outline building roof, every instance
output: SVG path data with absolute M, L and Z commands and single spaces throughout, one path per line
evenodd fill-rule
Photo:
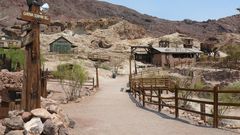
M 162 53 L 172 53 L 177 54 L 190 53 L 188 54 L 197 53 L 201 53 L 203 52 L 196 49 L 190 48 L 164 48 L 158 47 L 154 47 L 152 48 Z
M 69 41 L 69 40 L 62 36 L 58 38 L 49 44 L 50 45 L 51 45 L 55 42 L 60 39 L 64 39 L 65 40 L 71 44 L 71 48 L 72 47 L 74 48 L 78 46 L 73 45 L 73 43 Z

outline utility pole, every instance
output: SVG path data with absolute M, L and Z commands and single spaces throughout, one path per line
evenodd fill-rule
M 46 24 L 46 25 L 50 23 L 50 17 L 46 15 L 41 12 L 40 11 L 41 2 L 34 0 L 27 0 L 29 8 L 29 10 L 27 11 L 23 11 L 20 18 L 17 19 L 24 21 L 27 21 L 28 23 L 22 26 L 22 31 L 26 31 L 27 35 L 23 38 L 22 43 L 22 47 L 25 47 L 25 58 L 24 77 L 24 81 L 22 94 L 21 105 L 23 110 L 28 111 L 41 107 L 41 72 L 40 51 L 40 24 Z

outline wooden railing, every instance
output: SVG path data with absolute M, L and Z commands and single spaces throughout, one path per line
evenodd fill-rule
M 150 104 L 158 106 L 158 111 L 160 112 L 163 107 L 166 107 L 175 108 L 175 117 L 179 119 L 179 110 L 187 111 L 193 113 L 201 115 L 201 120 L 206 120 L 206 117 L 210 117 L 213 118 L 213 126 L 214 128 L 218 128 L 219 123 L 219 119 L 225 119 L 240 120 L 240 115 L 238 116 L 228 116 L 221 114 L 219 114 L 219 107 L 223 106 L 236 107 L 240 107 L 240 102 L 238 103 L 228 103 L 221 101 L 219 101 L 219 94 L 240 94 L 240 90 L 219 90 L 219 86 L 215 86 L 212 90 L 194 89 L 180 88 L 177 86 L 172 87 L 171 82 L 169 78 L 141 78 L 139 79 L 131 79 L 130 87 L 133 94 L 135 98 L 139 97 L 139 102 L 142 102 L 143 107 L 145 107 L 145 103 Z M 203 93 L 207 93 L 212 94 L 213 99 L 208 100 L 200 99 L 199 98 L 195 99 L 188 97 L 181 97 L 179 93 L 183 92 L 183 91 L 187 92 L 191 92 L 196 94 L 200 92 Z M 201 109 L 198 111 L 183 107 L 180 103 L 180 101 L 192 102 L 200 104 Z M 213 113 L 206 113 L 205 106 L 206 105 L 212 105 L 213 107 Z M 171 91 L 172 96 L 164 97 L 162 95 L 163 91 Z M 174 101 L 174 105 L 170 105 L 165 102 L 167 100 L 172 100 L 173 103 Z
M 83 86 L 87 87 L 91 87 L 89 88 L 91 89 L 95 88 L 95 79 L 93 78 L 88 78 L 87 81 L 84 82 L 82 86 L 85 87 Z M 61 81 L 58 79 L 49 79 L 48 82 L 55 82 L 59 83 Z M 61 82 L 65 85 L 70 85 L 72 84 L 65 82 Z

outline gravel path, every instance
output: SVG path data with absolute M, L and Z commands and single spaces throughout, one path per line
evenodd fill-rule
M 186 123 L 164 114 L 156 113 L 152 111 L 139 107 L 130 96 L 126 93 L 120 91 L 121 88 L 126 86 L 127 79 L 126 75 L 125 77 L 119 77 L 116 79 L 103 80 L 101 90 L 93 96 L 86 99 L 82 102 L 77 104 L 77 103 L 68 104 L 63 106 L 64 109 L 68 115 L 76 121 L 76 126 L 71 132 L 71 134 L 76 135 L 233 135 L 237 133 L 235 133 L 226 131 L 218 129 L 199 127 Z

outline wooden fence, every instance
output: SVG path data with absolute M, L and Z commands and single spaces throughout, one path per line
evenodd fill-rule
M 90 87 L 90 89 L 94 89 L 95 87 L 95 79 L 93 78 L 88 78 L 86 82 L 84 82 L 82 86 L 85 87 Z M 58 79 L 50 79 L 52 80 L 48 80 L 48 82 L 58 82 L 59 84 L 60 80 Z M 72 84 L 65 82 L 61 82 L 65 85 L 70 85 Z
M 178 86 L 172 86 L 175 84 L 171 84 L 171 82 L 169 78 L 142 78 L 138 79 L 131 79 L 130 87 L 133 94 L 136 99 L 138 95 L 140 103 L 141 101 L 144 108 L 146 103 L 148 104 L 157 105 L 158 107 L 158 111 L 160 112 L 163 107 L 166 107 L 175 108 L 175 117 L 179 119 L 179 110 L 187 111 L 190 112 L 201 115 L 201 119 L 205 120 L 207 116 L 208 117 L 212 117 L 213 119 L 213 126 L 214 128 L 218 128 L 219 123 L 219 119 L 225 119 L 240 120 L 240 115 L 238 116 L 228 116 L 220 114 L 219 113 L 219 107 L 225 106 L 234 107 L 240 107 L 240 103 L 228 103 L 221 101 L 219 101 L 219 95 L 228 93 L 229 94 L 240 94 L 240 90 L 219 90 L 219 86 L 215 86 L 212 90 L 194 89 L 179 88 Z M 187 97 L 181 97 L 179 93 L 183 92 L 183 91 L 187 92 L 191 92 L 196 94 L 200 92 L 203 93 L 209 93 L 213 95 L 213 99 L 209 101 L 208 100 L 198 99 L 194 99 Z M 201 109 L 198 111 L 183 107 L 180 102 L 182 101 L 191 102 L 192 102 L 200 104 Z M 214 106 L 213 107 L 213 113 L 206 113 L 205 110 L 205 106 L 206 104 Z M 163 91 L 171 91 L 172 95 L 173 96 L 163 97 L 162 95 Z M 164 101 L 171 100 L 174 102 L 174 105 L 168 104 Z

